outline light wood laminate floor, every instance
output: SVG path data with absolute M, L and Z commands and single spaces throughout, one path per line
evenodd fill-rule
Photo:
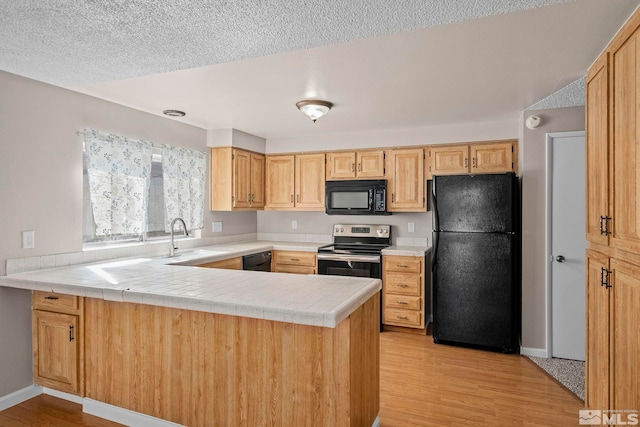
M 384 332 L 381 336 L 381 404 L 380 417 L 382 427 L 421 426 L 570 426 L 578 424 L 578 410 L 583 407 L 583 402 L 553 380 L 525 357 L 434 344 L 430 336 L 414 335 L 396 332 Z M 46 395 L 42 395 L 0 413 L 0 427 L 45 426 L 64 426 L 108 427 L 120 425 L 81 413 L 81 406 Z

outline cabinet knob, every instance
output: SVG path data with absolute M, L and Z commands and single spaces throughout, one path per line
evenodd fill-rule
M 559 263 L 564 263 L 566 261 L 564 256 L 560 255 L 559 255 L 554 259 Z

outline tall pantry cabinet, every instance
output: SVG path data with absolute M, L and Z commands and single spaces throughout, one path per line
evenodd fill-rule
M 589 70 L 586 86 L 587 174 L 587 237 L 589 244 L 587 255 L 587 328 L 586 407 L 591 409 L 640 410 L 640 281 L 640 151 L 637 146 L 640 141 L 640 11 L 637 11 L 611 42 L 605 51 Z

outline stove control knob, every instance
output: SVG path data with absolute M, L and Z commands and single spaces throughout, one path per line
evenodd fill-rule
M 340 232 L 344 232 L 344 228 L 340 228 Z

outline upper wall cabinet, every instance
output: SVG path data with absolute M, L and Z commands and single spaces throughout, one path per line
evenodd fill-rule
M 230 147 L 217 147 L 211 149 L 211 211 L 249 210 L 262 209 L 264 205 L 264 195 L 265 189 L 264 182 L 265 160 L 264 155 Z
M 608 184 L 609 180 L 609 111 L 608 107 L 609 97 L 609 55 L 606 51 L 593 65 L 588 74 L 586 84 L 586 156 L 587 167 L 586 182 L 586 197 L 588 201 L 586 211 L 587 240 L 605 245 L 609 243 L 608 230 L 610 225 Z
M 384 178 L 385 174 L 385 168 L 384 163 L 385 159 L 384 150 L 368 150 L 364 151 L 335 152 L 326 154 L 327 163 L 326 176 L 326 180 L 355 179 L 367 179 Z
M 429 179 L 434 175 L 439 175 L 491 173 L 495 173 L 515 171 L 515 141 L 503 141 L 499 142 L 481 143 L 457 145 L 432 146 L 428 148 L 428 154 L 426 175 Z
M 325 176 L 325 153 L 313 154 L 281 155 L 267 156 L 266 161 L 266 209 L 279 210 L 324 210 Z
M 424 151 L 421 147 L 417 149 L 396 149 L 387 151 L 387 201 L 388 211 L 393 212 L 413 212 L 426 211 L 425 197 L 424 160 Z

